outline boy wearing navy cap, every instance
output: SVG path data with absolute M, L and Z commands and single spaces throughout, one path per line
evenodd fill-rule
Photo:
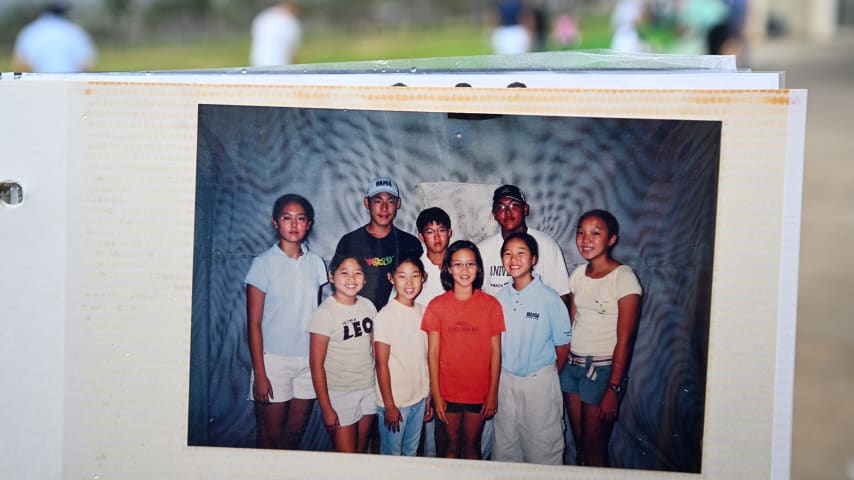
M 562 251 L 554 239 L 544 232 L 527 227 L 526 221 L 529 211 L 529 206 L 521 189 L 515 185 L 506 184 L 499 187 L 494 191 L 492 213 L 500 228 L 500 232 L 482 241 L 478 246 L 484 265 L 484 278 L 482 291 L 494 295 L 511 282 L 511 277 L 503 265 L 501 249 L 505 239 L 513 233 L 528 233 L 533 237 L 538 245 L 538 261 L 534 269 L 545 285 L 557 291 L 565 305 L 569 308 L 569 276 Z M 492 450 L 494 425 L 492 421 L 487 421 L 484 425 L 481 446 L 482 458 L 491 458 Z
M 378 311 L 388 302 L 392 287 L 386 276 L 396 259 L 409 256 L 419 258 L 423 252 L 421 244 L 416 237 L 400 230 L 392 224 L 401 205 L 401 199 L 397 183 L 389 177 L 378 177 L 371 180 L 367 186 L 363 204 L 370 214 L 369 223 L 343 236 L 337 245 L 336 254 L 358 257 L 364 259 L 367 266 L 365 273 L 366 283 L 360 294 L 372 301 Z

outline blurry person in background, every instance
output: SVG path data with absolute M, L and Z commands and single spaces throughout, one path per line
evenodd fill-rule
M 45 4 L 44 12 L 35 20 L 20 31 L 15 42 L 12 65 L 14 71 L 50 73 L 73 73 L 93 70 L 97 54 L 93 41 L 84 29 L 66 18 L 69 5 L 67 0 L 48 0 Z
M 671 48 L 669 53 L 688 54 L 708 54 L 710 50 L 708 40 L 711 29 L 725 20 L 728 16 L 729 6 L 726 0 L 672 0 L 676 23 L 678 31 L 678 42 Z
M 550 16 L 545 0 L 533 0 L 531 4 L 531 8 L 533 40 L 532 51 L 544 51 L 548 50 L 548 44 Z
M 269 66 L 284 65 L 295 63 L 295 54 L 302 41 L 302 28 L 298 17 L 299 13 L 299 8 L 297 4 L 290 2 L 281 2 L 262 11 L 254 18 L 251 28 L 251 41 L 250 64 L 254 66 Z
M 499 0 L 493 4 L 487 17 L 487 22 L 492 31 L 491 40 L 494 53 L 499 54 L 517 54 L 530 52 L 534 45 L 535 19 L 533 12 L 522 0 Z
M 639 28 L 645 20 L 646 16 L 646 4 L 645 0 L 618 0 L 610 19 L 611 26 L 614 32 L 612 38 L 610 48 L 614 50 L 625 52 L 644 52 L 649 51 L 649 47 L 644 43 L 639 33 Z
M 582 34 L 578 22 L 574 16 L 569 13 L 561 13 L 556 17 L 552 26 L 552 40 L 557 49 L 566 49 L 573 48 L 579 45 L 582 39 Z
M 745 29 L 749 9 L 748 0 L 723 0 L 723 2 L 729 6 L 728 12 L 725 18 L 710 29 L 707 40 L 708 42 L 708 53 L 715 55 L 736 55 L 739 60 L 745 60 L 746 54 L 746 42 Z

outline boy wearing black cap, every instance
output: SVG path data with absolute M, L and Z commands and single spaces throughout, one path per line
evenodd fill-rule
M 539 276 L 544 284 L 557 291 L 567 308 L 569 304 L 569 276 L 562 251 L 555 241 L 546 233 L 530 228 L 526 224 L 526 218 L 529 213 L 529 206 L 522 191 L 517 186 L 507 184 L 499 187 L 494 191 L 492 213 L 501 228 L 500 232 L 484 240 L 478 245 L 484 264 L 484 279 L 482 291 L 494 295 L 512 280 L 503 265 L 501 251 L 504 239 L 512 233 L 529 233 L 536 241 L 539 247 L 538 261 L 534 268 L 534 273 Z M 484 425 L 481 444 L 482 458 L 491 458 L 492 450 L 494 423 L 488 420 Z
M 400 230 L 393 225 L 394 218 L 401 205 L 399 190 L 395 181 L 387 177 L 377 177 L 370 181 L 367 187 L 363 203 L 370 213 L 370 223 L 343 236 L 337 245 L 336 254 L 343 254 L 347 256 L 357 256 L 365 260 L 367 267 L 365 273 L 366 283 L 359 295 L 370 299 L 378 311 L 388 302 L 392 287 L 386 276 L 396 259 L 408 256 L 419 258 L 423 252 L 420 241 L 414 236 Z
M 548 234 L 526 226 L 526 218 L 529 213 L 529 206 L 522 191 L 516 185 L 503 185 L 494 190 L 492 212 L 501 229 L 499 233 L 482 241 L 478 246 L 484 261 L 485 277 L 482 290 L 493 295 L 510 282 L 511 278 L 503 266 L 500 249 L 504 240 L 510 233 L 526 232 L 535 238 L 539 247 L 539 260 L 534 270 L 546 285 L 556 290 L 564 301 L 568 305 L 569 287 L 569 276 L 562 251 L 555 241 Z

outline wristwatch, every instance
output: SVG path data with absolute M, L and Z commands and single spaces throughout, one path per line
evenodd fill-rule
M 607 386 L 609 389 L 617 393 L 621 392 L 622 388 L 621 384 L 613 383 L 609 383 Z

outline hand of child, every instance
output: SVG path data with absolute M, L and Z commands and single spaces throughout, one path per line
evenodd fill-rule
M 442 422 L 447 424 L 448 420 L 446 414 L 447 404 L 445 400 L 440 397 L 436 397 L 438 398 L 434 398 L 434 404 L 433 409 L 434 407 L 435 414 Z
M 602 398 L 599 405 L 599 418 L 604 421 L 611 421 L 615 419 L 617 415 L 618 405 L 618 394 L 610 389 L 606 389 L 605 393 Z
M 333 432 L 340 428 L 339 419 L 336 411 L 330 408 L 328 411 L 322 411 L 322 420 L 328 431 Z
M 496 413 L 497 409 L 497 395 L 487 394 L 480 413 L 483 419 L 487 419 L 491 417 Z
M 267 376 L 256 376 L 253 385 L 253 397 L 254 401 L 266 404 L 270 403 L 274 397 L 271 384 Z
M 400 411 L 396 406 L 392 405 L 386 408 L 384 416 L 384 422 L 387 429 L 392 432 L 398 432 L 400 429 L 401 416 Z
M 428 422 L 432 420 L 434 415 L 434 411 L 432 406 L 432 402 L 429 396 L 428 396 L 426 400 L 425 410 L 423 420 L 424 422 Z

